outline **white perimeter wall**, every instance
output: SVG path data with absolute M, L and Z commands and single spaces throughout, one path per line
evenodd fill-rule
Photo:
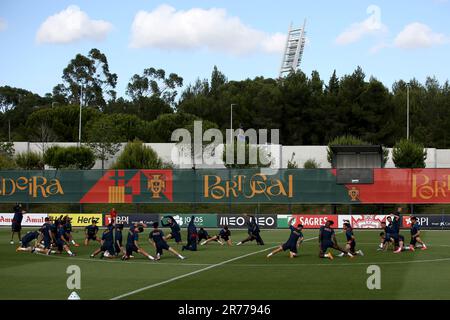
M 288 161 L 292 159 L 297 163 L 299 168 L 302 168 L 304 163 L 309 159 L 313 159 L 320 164 L 320 168 L 330 168 L 327 158 L 327 146 L 286 146 L 276 145 L 271 147 L 270 153 L 274 155 L 279 154 L 282 168 L 286 168 Z M 146 143 L 145 145 L 149 146 L 154 149 L 163 161 L 173 163 L 174 167 L 187 168 L 191 168 L 190 157 L 190 152 L 183 152 L 178 149 L 174 143 Z M 426 168 L 450 168 L 450 149 L 443 149 L 428 148 L 427 153 Z M 15 142 L 14 146 L 16 153 L 23 152 L 28 150 L 38 152 L 42 152 L 42 146 L 40 143 L 24 142 Z M 196 163 L 196 168 L 209 168 L 213 167 L 220 168 L 224 167 L 220 159 L 223 151 L 223 146 L 219 145 L 216 149 L 216 158 L 219 163 L 215 165 L 201 164 Z M 125 143 L 123 143 L 119 152 L 111 159 L 105 162 L 105 168 L 109 168 L 125 145 Z M 53 145 L 70 146 L 76 146 L 78 143 L 47 143 L 46 148 Z M 389 158 L 385 168 L 393 168 L 395 167 L 392 161 L 392 149 L 390 149 Z M 101 161 L 97 161 L 93 169 L 101 169 Z

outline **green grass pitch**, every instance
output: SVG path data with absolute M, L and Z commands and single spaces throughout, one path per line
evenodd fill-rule
M 317 230 L 304 230 L 306 240 L 300 248 L 298 258 L 290 259 L 286 253 L 280 253 L 269 259 L 265 258 L 270 249 L 287 240 L 289 230 L 262 231 L 261 235 L 266 242 L 266 246 L 257 246 L 254 242 L 238 246 L 227 247 L 214 243 L 200 247 L 198 252 L 183 252 L 189 258 L 182 261 L 165 251 L 161 262 L 150 262 L 140 255 L 130 261 L 90 259 L 89 254 L 98 246 L 93 243 L 73 249 L 77 256 L 70 258 L 66 254 L 49 256 L 15 252 L 16 245 L 9 245 L 10 229 L 0 229 L 0 299 L 67 299 L 71 291 L 66 286 L 67 275 L 66 270 L 69 265 L 78 265 L 81 269 L 81 289 L 76 291 L 82 299 L 110 299 L 119 297 L 123 299 L 313 299 L 450 299 L 450 231 L 423 231 L 423 238 L 429 247 L 426 251 L 405 252 L 398 254 L 377 251 L 378 231 L 355 231 L 357 246 L 364 251 L 365 256 L 352 259 L 336 257 L 333 261 L 318 258 Z M 369 290 L 366 285 L 368 265 L 378 265 L 381 269 L 381 290 Z M 232 231 L 233 243 L 244 238 L 246 231 Z M 141 245 L 150 252 L 154 253 L 147 242 L 148 230 L 141 237 Z M 82 244 L 83 230 L 75 230 L 73 237 Z M 338 231 L 338 241 L 344 244 L 344 235 Z M 409 244 L 409 230 L 403 230 L 403 234 Z M 169 241 L 177 250 L 182 248 Z

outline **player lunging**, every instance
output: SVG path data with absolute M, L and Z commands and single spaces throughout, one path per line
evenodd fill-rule
M 139 247 L 139 242 L 138 244 L 139 237 L 139 233 L 142 233 L 144 230 L 144 226 L 141 224 L 135 224 L 130 227 L 127 238 L 126 251 L 124 255 L 123 255 L 121 259 L 124 260 L 128 260 L 132 256 L 133 252 L 137 252 L 148 258 L 150 260 L 155 260 L 155 258 L 147 253 L 146 251 Z
M 287 241 L 276 249 L 267 255 L 267 258 L 269 258 L 275 254 L 280 252 L 283 251 L 289 250 L 289 254 L 290 258 L 298 257 L 297 256 L 297 249 L 299 245 L 300 245 L 304 238 L 303 234 L 302 233 L 303 226 L 304 225 L 300 224 L 296 227 L 292 226 L 288 226 L 291 232 L 289 237 Z
M 160 260 L 163 250 L 167 250 L 179 258 L 183 260 L 187 258 L 181 255 L 174 249 L 169 246 L 165 240 L 163 231 L 159 229 L 159 223 L 154 221 L 153 226 L 153 230 L 150 232 L 149 237 L 149 242 L 155 247 L 156 251 L 156 260 Z
M 342 252 L 350 257 L 354 257 L 351 253 L 346 251 L 338 246 L 334 230 L 331 226 L 335 223 L 331 220 L 328 220 L 325 225 L 320 227 L 319 234 L 319 249 L 320 247 L 319 256 L 321 258 L 327 258 L 333 260 L 334 258 L 331 252 L 326 253 L 328 249 L 331 248 Z
M 411 229 L 410 227 L 411 239 L 409 249 L 413 252 L 417 243 L 421 244 L 422 246 L 421 250 L 425 250 L 428 248 L 427 247 L 420 237 L 421 231 L 420 232 L 420 227 L 416 217 L 411 217 Z
M 220 231 L 219 234 L 209 238 L 201 243 L 202 246 L 207 244 L 210 242 L 215 241 L 221 244 L 222 245 L 224 245 L 224 241 L 230 246 L 232 245 L 231 236 L 231 232 L 228 227 L 228 226 L 225 225 Z M 222 239 L 223 241 L 220 240 Z
M 353 231 L 353 229 L 348 221 L 347 223 L 344 223 L 343 228 L 345 232 L 347 242 L 345 248 L 350 254 L 355 255 L 359 255 L 363 256 L 364 255 L 361 249 L 356 251 L 356 240 Z M 344 257 L 346 254 L 342 252 L 337 256 L 342 257 Z

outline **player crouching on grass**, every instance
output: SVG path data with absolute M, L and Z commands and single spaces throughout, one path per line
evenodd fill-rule
M 290 259 L 291 258 L 297 257 L 297 249 L 299 245 L 300 245 L 304 238 L 303 234 L 302 233 L 303 226 L 304 225 L 300 224 L 295 227 L 291 225 L 289 228 L 291 232 L 287 242 L 284 243 L 267 255 L 267 258 L 269 258 L 275 254 L 280 252 L 283 251 L 289 250 Z
M 86 246 L 88 245 L 90 240 L 92 240 L 96 241 L 100 243 L 101 241 L 102 240 L 98 239 L 97 234 L 99 229 L 97 225 L 97 219 L 92 219 L 92 221 L 91 225 L 86 226 L 85 231 L 85 240 L 84 245 Z
M 417 243 L 421 244 L 422 245 L 421 250 L 425 250 L 428 248 L 427 247 L 420 237 L 420 233 L 421 233 L 419 224 L 416 217 L 412 216 L 414 217 L 411 217 L 411 225 L 410 229 L 411 237 L 409 248 L 409 250 L 414 251 L 415 251 L 415 247 Z
M 344 223 L 343 228 L 345 232 L 347 242 L 345 248 L 350 254 L 364 256 L 362 250 L 360 250 L 356 251 L 356 242 L 355 237 L 353 233 L 353 229 L 348 221 L 347 223 Z M 346 254 L 342 252 L 338 255 L 340 257 L 344 257 Z
M 258 246 L 259 245 L 264 245 L 264 241 L 262 239 L 260 235 L 260 230 L 255 217 L 250 215 L 249 215 L 247 219 L 248 231 L 248 237 L 245 239 L 241 241 L 236 244 L 238 246 L 245 243 L 246 242 L 256 240 Z M 245 217 L 248 214 L 244 214 Z
M 211 238 L 211 237 L 206 230 L 202 227 L 200 227 L 200 228 L 197 235 L 198 239 L 197 237 L 198 244 L 201 244 L 202 240 L 207 240 Z
M 113 224 L 108 224 L 107 229 L 103 232 L 101 242 L 101 247 L 93 252 L 89 257 L 94 258 L 97 254 L 102 253 L 101 258 L 105 257 L 110 258 L 114 258 L 114 240 L 113 233 L 115 228 Z
M 41 232 L 38 230 L 35 231 L 31 231 L 27 233 L 22 237 L 21 242 L 21 246 L 19 246 L 16 250 L 16 252 L 34 252 L 34 246 L 30 245 L 34 239 L 36 244 L 40 241 L 38 239 L 42 238 Z
M 67 233 L 62 224 L 59 224 L 57 231 L 57 235 L 55 244 L 56 244 L 57 249 L 57 253 L 60 254 L 64 251 L 63 250 L 67 252 L 69 256 L 71 256 L 72 257 L 76 255 L 70 250 L 69 243 L 69 237 Z
M 394 232 L 394 230 L 390 227 L 386 226 L 386 222 L 382 222 L 381 225 L 385 232 L 384 231 L 383 251 L 386 251 L 389 244 L 393 242 L 394 248 L 393 246 L 394 251 L 393 252 L 397 254 L 401 252 L 404 248 L 404 236 Z M 379 235 L 382 236 L 383 232 Z
M 161 220 L 161 225 L 164 227 L 168 227 L 172 230 L 171 231 L 164 239 L 168 240 L 173 238 L 178 245 L 182 242 L 181 238 L 180 227 L 176 221 L 173 217 L 174 216 L 164 216 Z M 167 219 L 167 223 L 164 223 L 164 219 Z
M 321 258 L 327 258 L 333 260 L 334 258 L 331 252 L 326 253 L 328 249 L 331 248 L 342 252 L 351 258 L 353 258 L 353 254 L 343 249 L 338 246 L 334 230 L 331 226 L 335 223 L 332 220 L 328 220 L 325 225 L 320 227 L 319 234 L 319 249 L 320 247 L 319 256 Z
M 195 218 L 195 216 L 191 216 L 191 219 L 188 225 L 187 230 L 187 243 L 186 245 L 182 247 L 182 251 L 187 250 L 193 251 L 197 251 L 197 242 L 198 234 L 197 229 L 194 222 Z
M 130 227 L 128 234 L 125 254 L 123 255 L 121 259 L 123 260 L 127 260 L 131 258 L 133 253 L 133 252 L 137 252 L 143 255 L 149 259 L 150 260 L 154 261 L 155 259 L 153 256 L 149 255 L 146 251 L 139 247 L 138 238 L 139 240 L 139 233 L 142 233 L 144 230 L 144 224 L 135 224 Z
M 63 221 L 64 227 L 69 237 L 69 242 L 75 246 L 75 247 L 79 247 L 79 243 L 78 245 L 74 240 L 72 234 L 72 230 L 73 232 L 71 221 L 73 219 L 66 215 L 63 219 Z
M 174 249 L 169 246 L 165 240 L 163 231 L 158 228 L 159 227 L 159 223 L 154 221 L 153 226 L 153 230 L 150 232 L 149 237 L 149 241 L 156 249 L 156 260 L 160 260 L 163 250 L 167 250 L 179 258 L 183 260 L 187 258 L 181 255 Z
M 221 244 L 222 245 L 224 245 L 224 242 L 221 241 L 221 239 L 227 243 L 230 247 L 232 245 L 231 236 L 231 232 L 228 227 L 228 226 L 225 225 L 220 231 L 218 235 L 211 237 L 201 243 L 202 246 L 207 244 L 212 241 L 215 241 Z

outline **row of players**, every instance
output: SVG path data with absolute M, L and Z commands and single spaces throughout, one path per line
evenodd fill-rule
M 174 249 L 168 245 L 167 240 L 174 239 L 179 245 L 181 241 L 181 229 L 172 216 L 167 216 L 161 221 L 162 227 L 170 227 L 170 232 L 166 237 L 156 221 L 152 224 L 153 228 L 149 235 L 149 241 L 156 250 L 156 258 L 147 253 L 139 244 L 139 234 L 143 232 L 147 225 L 143 223 L 137 223 L 131 226 L 128 232 L 126 247 L 122 247 L 122 235 L 123 225 L 111 223 L 103 233 L 101 239 L 97 238 L 98 228 L 95 220 L 85 230 L 85 246 L 92 240 L 100 242 L 101 246 L 91 254 L 91 258 L 101 253 L 102 257 L 115 257 L 122 253 L 122 259 L 126 260 L 132 257 L 134 252 L 138 252 L 151 260 L 159 260 L 165 249 L 181 259 L 186 259 Z M 70 220 L 68 216 L 57 219 L 52 223 L 47 217 L 45 223 L 38 231 L 30 232 L 23 237 L 21 246 L 16 251 L 38 252 L 46 254 L 67 252 L 70 256 L 74 255 L 70 248 L 71 244 L 77 246 L 71 235 L 72 229 Z M 394 253 L 399 253 L 404 250 L 413 250 L 418 242 L 423 250 L 427 248 L 420 237 L 420 228 L 416 218 L 412 216 L 411 239 L 409 248 L 404 246 L 404 237 L 399 234 L 400 220 L 400 212 L 396 212 L 393 219 L 388 217 L 388 224 L 382 223 L 384 231 L 380 234 L 381 240 L 380 249 L 385 250 L 392 244 Z M 319 230 L 319 257 L 333 259 L 333 255 L 328 249 L 334 249 L 340 251 L 340 256 L 354 257 L 356 255 L 363 255 L 362 250 L 356 250 L 356 240 L 351 226 L 349 222 L 344 223 L 344 229 L 347 241 L 344 249 L 338 245 L 333 227 L 333 221 L 329 220 Z M 231 232 L 227 226 L 223 227 L 217 235 L 211 237 L 202 227 L 198 232 L 194 222 L 195 218 L 193 215 L 187 229 L 187 244 L 183 246 L 182 250 L 197 251 L 197 244 L 204 245 L 212 241 L 232 245 Z M 299 246 L 304 240 L 302 232 L 303 226 L 300 224 L 296 226 L 290 226 L 290 235 L 288 240 L 266 256 L 270 257 L 279 252 L 289 250 L 289 256 L 292 258 L 297 256 Z M 236 244 L 240 245 L 246 242 L 256 240 L 258 245 L 264 245 L 255 217 L 247 216 L 248 237 Z M 36 247 L 29 244 L 34 240 L 36 240 Z M 168 223 L 163 223 L 166 218 Z

